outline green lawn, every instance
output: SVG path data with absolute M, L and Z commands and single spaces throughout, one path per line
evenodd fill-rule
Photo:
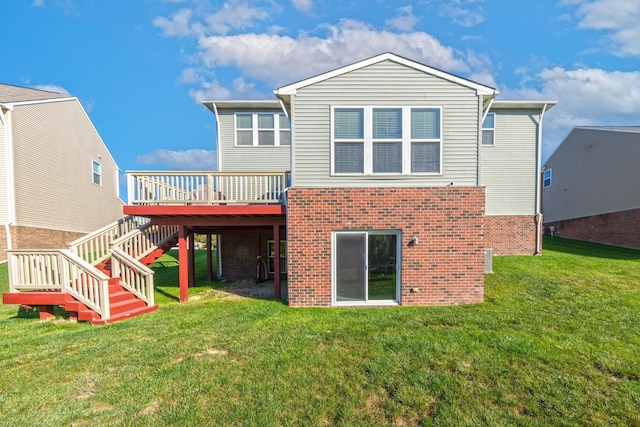
M 170 256 L 162 259 L 156 273 L 158 312 L 104 327 L 65 321 L 40 323 L 35 313 L 0 305 L 0 426 L 226 425 L 568 425 L 640 425 L 640 252 L 553 238 L 545 240 L 543 257 L 499 257 L 494 260 L 494 273 L 486 277 L 486 303 L 452 307 L 412 307 L 341 309 L 292 309 L 279 302 L 261 299 L 225 299 L 217 282 L 190 289 L 195 298 L 184 304 L 177 303 L 176 271 Z M 6 266 L 0 267 L 0 290 L 6 291 Z

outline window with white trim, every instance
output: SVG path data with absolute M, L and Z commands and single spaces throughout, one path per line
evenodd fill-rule
M 101 164 L 95 161 L 92 161 L 92 182 L 97 185 L 101 186 L 102 182 L 101 168 Z
M 290 126 L 290 121 L 284 114 L 278 113 L 273 113 L 262 112 L 258 113 L 235 113 L 235 124 L 236 146 L 289 146 L 291 143 Z
M 488 113 L 485 118 L 482 125 L 482 145 L 488 145 L 490 146 L 495 145 L 495 113 Z
M 548 169 L 544 171 L 543 176 L 543 188 L 546 188 L 551 186 L 552 182 L 552 169 Z
M 441 107 L 333 107 L 332 112 L 332 174 L 441 174 L 442 132 Z

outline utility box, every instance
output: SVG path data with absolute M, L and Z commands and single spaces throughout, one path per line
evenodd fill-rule
M 493 249 L 491 248 L 485 248 L 485 258 L 484 269 L 484 273 L 492 273 L 493 271 L 492 265 L 493 259 Z

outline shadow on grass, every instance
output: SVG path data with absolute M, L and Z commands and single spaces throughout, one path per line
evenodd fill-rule
M 559 237 L 543 236 L 543 250 L 551 250 L 568 254 L 599 258 L 603 258 L 621 260 L 640 260 L 640 251 L 626 248 L 570 239 Z

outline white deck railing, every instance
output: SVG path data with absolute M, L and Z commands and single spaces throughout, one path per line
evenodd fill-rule
M 154 306 L 154 272 L 119 248 L 116 247 L 112 249 L 112 276 L 120 278 L 120 283 L 123 287 L 137 296 L 137 297 L 146 302 L 147 306 Z
M 288 172 L 167 172 L 131 171 L 127 172 L 128 180 L 128 203 L 135 205 L 158 204 L 217 204 L 282 203 L 283 194 L 288 184 Z
M 161 246 L 175 236 L 178 231 L 178 226 L 154 225 L 147 223 L 141 227 L 111 242 L 111 248 L 118 248 L 136 260 L 140 260 L 157 248 L 159 246 Z
M 40 251 L 26 250 L 18 250 L 8 251 L 9 287 L 10 292 L 31 291 L 54 291 L 71 294 L 73 297 L 98 313 L 102 319 L 108 319 L 110 315 L 108 288 L 109 277 L 70 251 L 64 250 L 44 250 Z
M 113 241 L 140 227 L 150 223 L 150 220 L 146 218 L 127 216 L 80 238 L 74 241 L 69 244 L 69 250 L 77 255 L 84 260 L 93 265 L 96 265 L 108 258 L 111 245 Z

